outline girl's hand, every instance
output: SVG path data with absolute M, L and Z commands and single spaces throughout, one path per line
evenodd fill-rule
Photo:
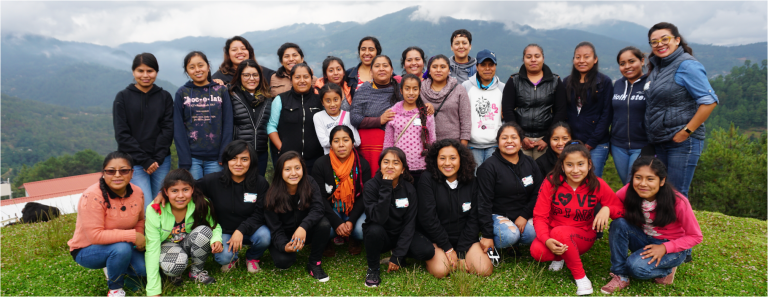
M 676 133 L 672 140 L 676 143 L 680 143 L 684 141 L 689 137 L 690 137 L 690 133 L 689 135 L 684 129 Z
M 219 241 L 212 243 L 211 246 L 212 251 L 210 252 L 214 254 L 223 252 L 223 246 L 221 242 Z
M 480 243 L 481 247 L 483 252 L 486 253 L 491 249 L 494 247 L 494 242 L 492 238 L 482 238 L 479 243 Z
M 598 232 L 602 232 L 602 231 L 607 229 L 608 227 L 608 221 L 610 217 L 610 212 L 609 207 L 605 206 L 603 206 L 594 219 L 592 229 Z
M 391 110 L 393 109 L 387 109 L 380 117 L 380 121 L 381 125 L 383 125 L 394 119 L 395 113 Z
M 295 252 L 297 252 L 301 250 L 304 246 L 306 237 L 306 230 L 302 227 L 298 227 L 296 231 L 294 233 L 291 239 L 294 245 Z
M 142 233 L 136 232 L 136 239 L 134 243 L 138 251 L 143 251 L 145 250 L 146 241 L 145 237 Z
M 162 192 L 160 192 L 154 199 L 152 203 L 153 204 L 160 204 L 164 209 L 165 205 L 165 200 L 162 195 Z
M 561 243 L 555 239 L 553 238 L 549 238 L 545 243 L 545 244 L 554 254 L 559 256 L 563 254 L 568 248 L 568 246 Z
M 352 226 L 352 223 L 347 221 L 347 222 L 344 223 L 338 226 L 335 231 L 338 236 L 347 237 L 351 236 L 350 235 L 351 230 Z
M 223 86 L 226 84 L 222 81 L 224 80 L 218 79 L 212 79 L 212 81 L 222 86 Z
M 433 105 L 432 104 L 428 102 L 424 102 L 425 106 L 427 109 L 427 115 L 434 115 L 435 110 Z
M 229 246 L 229 251 L 231 252 L 238 253 L 242 246 L 243 235 L 239 230 L 235 230 L 237 231 L 234 231 L 229 241 L 227 242 Z
M 537 148 L 538 151 L 544 151 L 547 147 L 547 146 L 546 142 L 542 139 L 541 139 L 532 144 Z
M 655 265 L 657 268 L 662 258 L 667 252 L 665 244 L 657 244 L 659 245 L 651 244 L 653 245 L 648 245 L 643 248 L 644 251 L 640 254 L 644 257 L 640 258 L 643 259 L 652 258 L 648 263 L 649 264 L 653 263 L 654 261 L 658 262 Z
M 521 235 L 522 235 L 526 226 L 527 222 L 528 221 L 521 216 L 519 216 L 514 222 L 514 223 L 517 227 L 519 230 Z
M 399 270 L 400 266 L 397 265 L 397 264 L 390 262 L 389 263 L 388 269 L 387 271 L 388 273 L 391 272 Z
M 151 175 L 159 166 L 157 162 L 154 162 L 150 167 L 145 169 L 145 171 L 146 173 Z
M 459 260 L 455 251 L 455 250 L 452 249 L 446 252 L 445 251 L 446 257 L 447 257 L 449 262 L 452 269 L 453 270 L 455 270 L 457 267 Z
M 382 178 L 385 180 L 392 180 L 394 179 L 394 175 L 385 173 L 382 173 Z

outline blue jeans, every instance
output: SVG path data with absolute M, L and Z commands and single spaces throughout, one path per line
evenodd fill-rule
M 189 170 L 195 180 L 199 179 L 206 175 L 210 173 L 219 172 L 223 170 L 223 167 L 218 164 L 218 161 L 206 161 L 194 158 L 192 158 L 192 164 Z
M 494 245 L 497 249 L 510 247 L 514 245 L 518 245 L 519 243 L 526 244 L 531 244 L 536 237 L 536 234 L 533 226 L 532 219 L 528 220 L 523 233 L 521 237 L 520 231 L 514 223 L 514 220 L 496 214 L 492 214 L 494 231 Z
M 477 167 L 478 167 L 486 160 L 491 157 L 493 153 L 497 148 L 497 146 L 492 146 L 494 147 L 484 148 L 470 148 L 476 162 Z
M 245 253 L 246 260 L 256 260 L 260 258 L 269 246 L 271 241 L 271 233 L 269 229 L 266 225 L 263 225 L 252 234 L 249 236 L 244 233 L 242 244 L 250 246 Z M 214 260 L 221 265 L 226 265 L 239 258 L 237 253 L 230 251 L 228 242 L 232 236 L 232 234 L 222 234 L 222 238 L 223 252 L 214 254 Z
M 350 236 L 351 238 L 359 241 L 363 241 L 363 232 L 362 225 L 366 219 L 366 215 L 362 214 L 358 220 L 354 222 L 354 226 Z M 346 221 L 350 219 L 346 214 L 337 212 L 334 208 L 334 213 L 339 216 L 342 220 Z M 331 226 L 330 238 L 335 238 L 336 234 L 335 229 Z
M 671 184 L 681 193 L 688 198 L 688 191 L 699 159 L 703 149 L 703 140 L 701 140 L 690 137 L 681 143 L 676 143 L 672 141 L 656 144 L 655 147 L 657 156 L 667 167 L 668 176 L 666 182 Z
M 268 152 L 266 152 L 259 154 L 257 152 L 258 158 L 258 172 L 261 176 L 265 176 L 266 171 L 268 164 Z
M 664 277 L 670 274 L 673 268 L 682 264 L 691 251 L 690 249 L 675 253 L 666 253 L 662 258 L 657 268 L 656 261 L 648 265 L 649 259 L 642 259 L 641 253 L 646 245 L 653 244 L 661 244 L 667 241 L 655 238 L 644 233 L 641 228 L 628 223 L 623 217 L 612 221 L 609 231 L 609 242 L 611 253 L 611 267 L 610 271 L 617 275 L 628 277 L 630 276 L 639 279 L 650 279 Z M 628 250 L 632 252 L 628 257 L 627 254 Z
M 98 269 L 107 268 L 108 278 L 108 288 L 112 290 L 123 288 L 125 279 L 124 274 L 134 278 L 146 276 L 146 271 L 144 253 L 135 249 L 133 243 L 120 242 L 106 245 L 91 245 L 80 250 L 74 261 L 85 268 L 94 269 Z
M 146 173 L 141 165 L 137 165 L 133 167 L 133 176 L 130 182 L 141 188 L 144 195 L 144 209 L 148 206 L 158 194 L 162 187 L 163 180 L 170 170 L 171 161 L 171 157 L 167 156 L 163 161 L 163 162 L 151 175 Z
M 590 151 L 591 158 L 593 163 L 594 169 L 596 176 L 601 177 L 604 169 L 605 164 L 607 160 L 610 149 L 610 143 L 604 143 L 602 144 L 598 144 L 594 149 Z
M 640 155 L 641 149 L 626 149 L 613 145 L 611 148 L 611 153 L 613 157 L 614 163 L 622 184 L 627 184 L 631 178 L 631 174 L 632 166 L 635 161 Z

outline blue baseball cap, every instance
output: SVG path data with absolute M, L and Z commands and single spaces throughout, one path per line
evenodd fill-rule
M 495 53 L 494 53 L 487 49 L 483 49 L 482 51 L 478 52 L 476 59 L 478 64 L 482 63 L 483 61 L 487 59 L 491 59 L 495 65 L 496 64 L 497 64 Z

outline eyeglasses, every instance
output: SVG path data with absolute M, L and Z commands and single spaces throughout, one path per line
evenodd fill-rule
M 662 45 L 666 45 L 674 38 L 669 36 L 664 36 L 659 40 L 650 40 L 649 45 L 650 43 L 651 47 L 656 47 Z
M 243 79 L 247 80 L 251 78 L 256 79 L 260 78 L 259 77 L 258 73 L 248 74 L 250 73 L 243 73 L 242 76 Z
M 120 174 L 121 175 L 126 175 L 132 172 L 134 170 L 132 169 L 122 169 L 118 170 L 112 169 L 105 169 L 104 172 L 105 174 L 110 176 L 115 175 L 118 171 Z

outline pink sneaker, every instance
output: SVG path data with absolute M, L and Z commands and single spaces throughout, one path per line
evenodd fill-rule
M 221 271 L 224 272 L 228 272 L 236 267 L 239 259 L 236 259 L 231 262 L 227 264 L 221 266 Z
M 669 275 L 659 278 L 655 278 L 654 281 L 659 284 L 668 285 L 669 285 L 673 283 L 677 267 L 674 267 Z
M 333 240 L 334 244 L 337 245 L 343 245 L 345 242 L 345 238 L 340 236 L 336 236 Z
M 630 283 L 629 281 L 622 281 L 620 277 L 619 276 L 612 273 L 610 273 L 610 274 L 612 278 L 610 282 L 601 288 L 601 292 L 605 294 L 611 294 L 617 291 L 623 290 L 624 289 L 628 287 Z
M 261 272 L 260 266 L 259 264 L 260 260 L 247 260 L 246 266 L 249 273 L 254 273 Z

